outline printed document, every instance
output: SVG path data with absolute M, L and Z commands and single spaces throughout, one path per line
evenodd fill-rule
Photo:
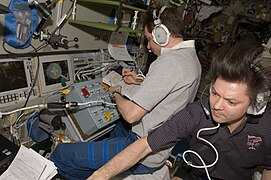
M 40 155 L 40 154 L 33 150 L 21 145 L 21 146 L 16 156 L 12 162 L 7 170 L 0 176 L 0 180 L 49 180 L 53 178 L 57 173 L 57 169 L 53 162 Z
M 126 45 L 126 44 L 128 37 L 128 33 L 126 32 L 112 32 L 111 37 L 110 35 L 110 40 L 108 44 L 108 50 L 110 54 L 113 58 L 117 60 L 128 61 L 134 61 L 128 52 Z

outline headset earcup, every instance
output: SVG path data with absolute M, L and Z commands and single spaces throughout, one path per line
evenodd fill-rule
M 165 25 L 161 24 L 157 25 L 156 25 L 153 30 L 152 33 L 153 38 L 154 42 L 161 46 L 166 46 L 168 44 L 169 40 L 170 33 L 168 29 Z

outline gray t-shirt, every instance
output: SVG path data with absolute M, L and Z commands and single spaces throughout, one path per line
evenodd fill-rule
M 198 60 L 193 40 L 185 41 L 180 43 L 172 48 L 162 48 L 161 56 L 158 57 L 151 65 L 145 79 L 141 84 L 139 89 L 137 91 L 131 98 L 134 102 L 149 112 L 142 118 L 140 122 L 133 124 L 132 131 L 140 137 L 147 136 L 150 131 L 162 125 L 162 124 L 179 110 L 185 107 L 188 103 L 193 101 L 196 95 L 200 80 L 201 74 L 201 66 Z M 149 167 L 158 167 L 162 165 L 169 155 L 171 148 L 146 157 L 141 163 Z

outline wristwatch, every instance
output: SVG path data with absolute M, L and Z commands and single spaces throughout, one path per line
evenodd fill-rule
M 116 91 L 114 91 L 109 95 L 110 97 L 110 98 L 115 100 L 115 95 L 120 93 Z

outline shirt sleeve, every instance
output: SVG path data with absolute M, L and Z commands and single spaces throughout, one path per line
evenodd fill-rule
M 187 106 L 187 107 L 177 113 L 170 119 L 163 124 L 163 125 L 148 134 L 147 141 L 151 149 L 155 152 L 172 147 L 180 140 L 183 138 L 188 138 L 191 133 L 194 132 L 196 125 L 196 117 L 191 113 L 190 109 L 191 108 Z

